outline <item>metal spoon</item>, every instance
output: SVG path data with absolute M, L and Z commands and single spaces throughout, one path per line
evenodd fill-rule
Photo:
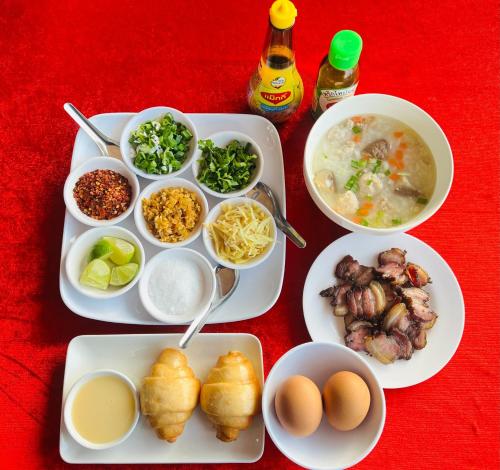
M 65 103 L 63 107 L 68 114 L 97 145 L 104 156 L 120 157 L 119 148 L 119 142 L 105 135 L 90 122 L 75 106 L 70 103 Z
M 197 316 L 192 322 L 184 334 L 179 343 L 179 347 L 183 349 L 186 348 L 192 337 L 198 333 L 206 323 L 210 315 L 218 308 L 232 295 L 240 280 L 239 271 L 219 265 L 215 268 L 215 272 L 217 281 L 217 288 L 218 298 L 215 300 L 207 311 Z
M 258 182 L 254 188 L 246 194 L 246 196 L 260 202 L 270 210 L 276 222 L 277 227 L 299 248 L 305 248 L 306 244 L 305 240 L 291 225 L 285 218 L 282 213 L 278 202 L 273 192 L 269 186 L 262 182 Z

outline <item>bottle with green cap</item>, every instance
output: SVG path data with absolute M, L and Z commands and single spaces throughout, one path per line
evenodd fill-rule
M 312 111 L 313 117 L 316 119 L 327 109 L 334 104 L 344 99 L 354 95 L 359 81 L 359 60 L 362 48 L 362 39 L 358 33 L 350 30 L 343 30 L 335 34 L 331 42 L 329 53 L 325 57 L 320 65 L 317 81 L 313 96 Z

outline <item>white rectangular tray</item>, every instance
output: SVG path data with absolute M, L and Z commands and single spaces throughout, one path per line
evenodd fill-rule
M 241 271 L 240 284 L 230 299 L 210 317 L 208 323 L 221 323 L 244 320 L 258 316 L 269 310 L 275 303 L 281 291 L 285 264 L 285 238 L 282 232 L 278 232 L 277 243 L 270 257 L 262 264 L 252 269 Z M 71 243 L 77 236 L 90 228 L 79 222 L 66 211 L 62 244 L 60 271 L 60 291 L 62 299 L 68 308 L 78 315 L 89 318 L 108 322 L 151 325 L 162 324 L 150 316 L 140 302 L 137 286 L 118 298 L 102 300 L 91 299 L 81 294 L 70 285 L 64 267 L 64 259 Z M 286 214 L 284 171 L 281 145 L 279 136 L 274 126 L 267 120 L 259 116 L 239 114 L 188 114 L 197 127 L 200 138 L 206 138 L 212 133 L 224 130 L 233 130 L 243 132 L 253 138 L 261 146 L 264 156 L 264 169 L 262 181 L 269 185 L 275 193 L 281 205 L 282 211 Z M 119 140 L 121 130 L 134 113 L 110 113 L 93 116 L 91 121 L 108 136 Z M 98 148 L 88 136 L 80 130 L 77 134 L 73 151 L 71 169 L 75 168 L 88 158 L 100 155 Z M 129 229 L 142 239 L 136 228 L 132 215 L 118 225 Z M 161 249 L 143 241 L 147 259 L 158 253 Z M 194 249 L 208 257 L 201 238 L 187 246 Z M 195 181 L 190 168 L 179 176 Z M 206 195 L 210 208 L 221 200 Z M 139 177 L 141 189 L 145 187 L 149 181 Z
M 73 463 L 250 463 L 259 460 L 263 453 L 265 436 L 263 419 L 261 415 L 256 416 L 248 429 L 241 432 L 237 440 L 231 443 L 225 443 L 216 439 L 216 431 L 198 406 L 187 424 L 183 433 L 174 444 L 169 444 L 159 439 L 145 418 L 141 417 L 132 435 L 123 443 L 113 448 L 104 450 L 91 450 L 81 446 L 71 438 L 61 418 L 60 433 L 60 455 L 65 462 Z M 68 345 L 63 390 L 63 403 L 72 386 L 82 375 L 97 369 L 115 369 L 129 377 L 138 388 L 159 354 L 165 347 L 177 347 L 181 334 L 145 334 L 141 335 L 103 335 L 75 337 Z M 185 353 L 188 357 L 190 366 L 202 382 L 219 357 L 231 350 L 238 350 L 245 354 L 252 363 L 262 386 L 264 381 L 261 343 L 257 337 L 249 334 L 237 333 L 233 334 L 200 334 L 191 341 L 189 349 Z

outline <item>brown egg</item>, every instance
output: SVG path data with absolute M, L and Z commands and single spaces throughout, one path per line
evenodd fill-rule
M 358 375 L 352 372 L 346 371 L 342 371 L 334 374 L 330 377 L 324 386 L 323 391 L 323 397 L 326 415 L 331 426 L 340 431 L 348 431 L 356 428 L 362 423 L 368 412 L 370 405 L 370 392 L 368 387 L 364 380 Z
M 318 427 L 322 418 L 322 405 L 321 394 L 316 384 L 306 377 L 300 375 L 296 375 L 288 378 L 281 384 L 275 396 L 275 408 L 278 419 L 285 430 L 292 435 L 298 437 L 310 436 Z

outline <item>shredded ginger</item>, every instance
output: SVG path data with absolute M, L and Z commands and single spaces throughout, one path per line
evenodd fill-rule
M 256 258 L 264 253 L 273 241 L 273 227 L 270 217 L 255 204 L 247 203 L 236 205 L 222 205 L 222 212 L 215 222 L 206 225 L 213 243 L 216 254 L 221 258 L 236 264 L 244 264 Z

